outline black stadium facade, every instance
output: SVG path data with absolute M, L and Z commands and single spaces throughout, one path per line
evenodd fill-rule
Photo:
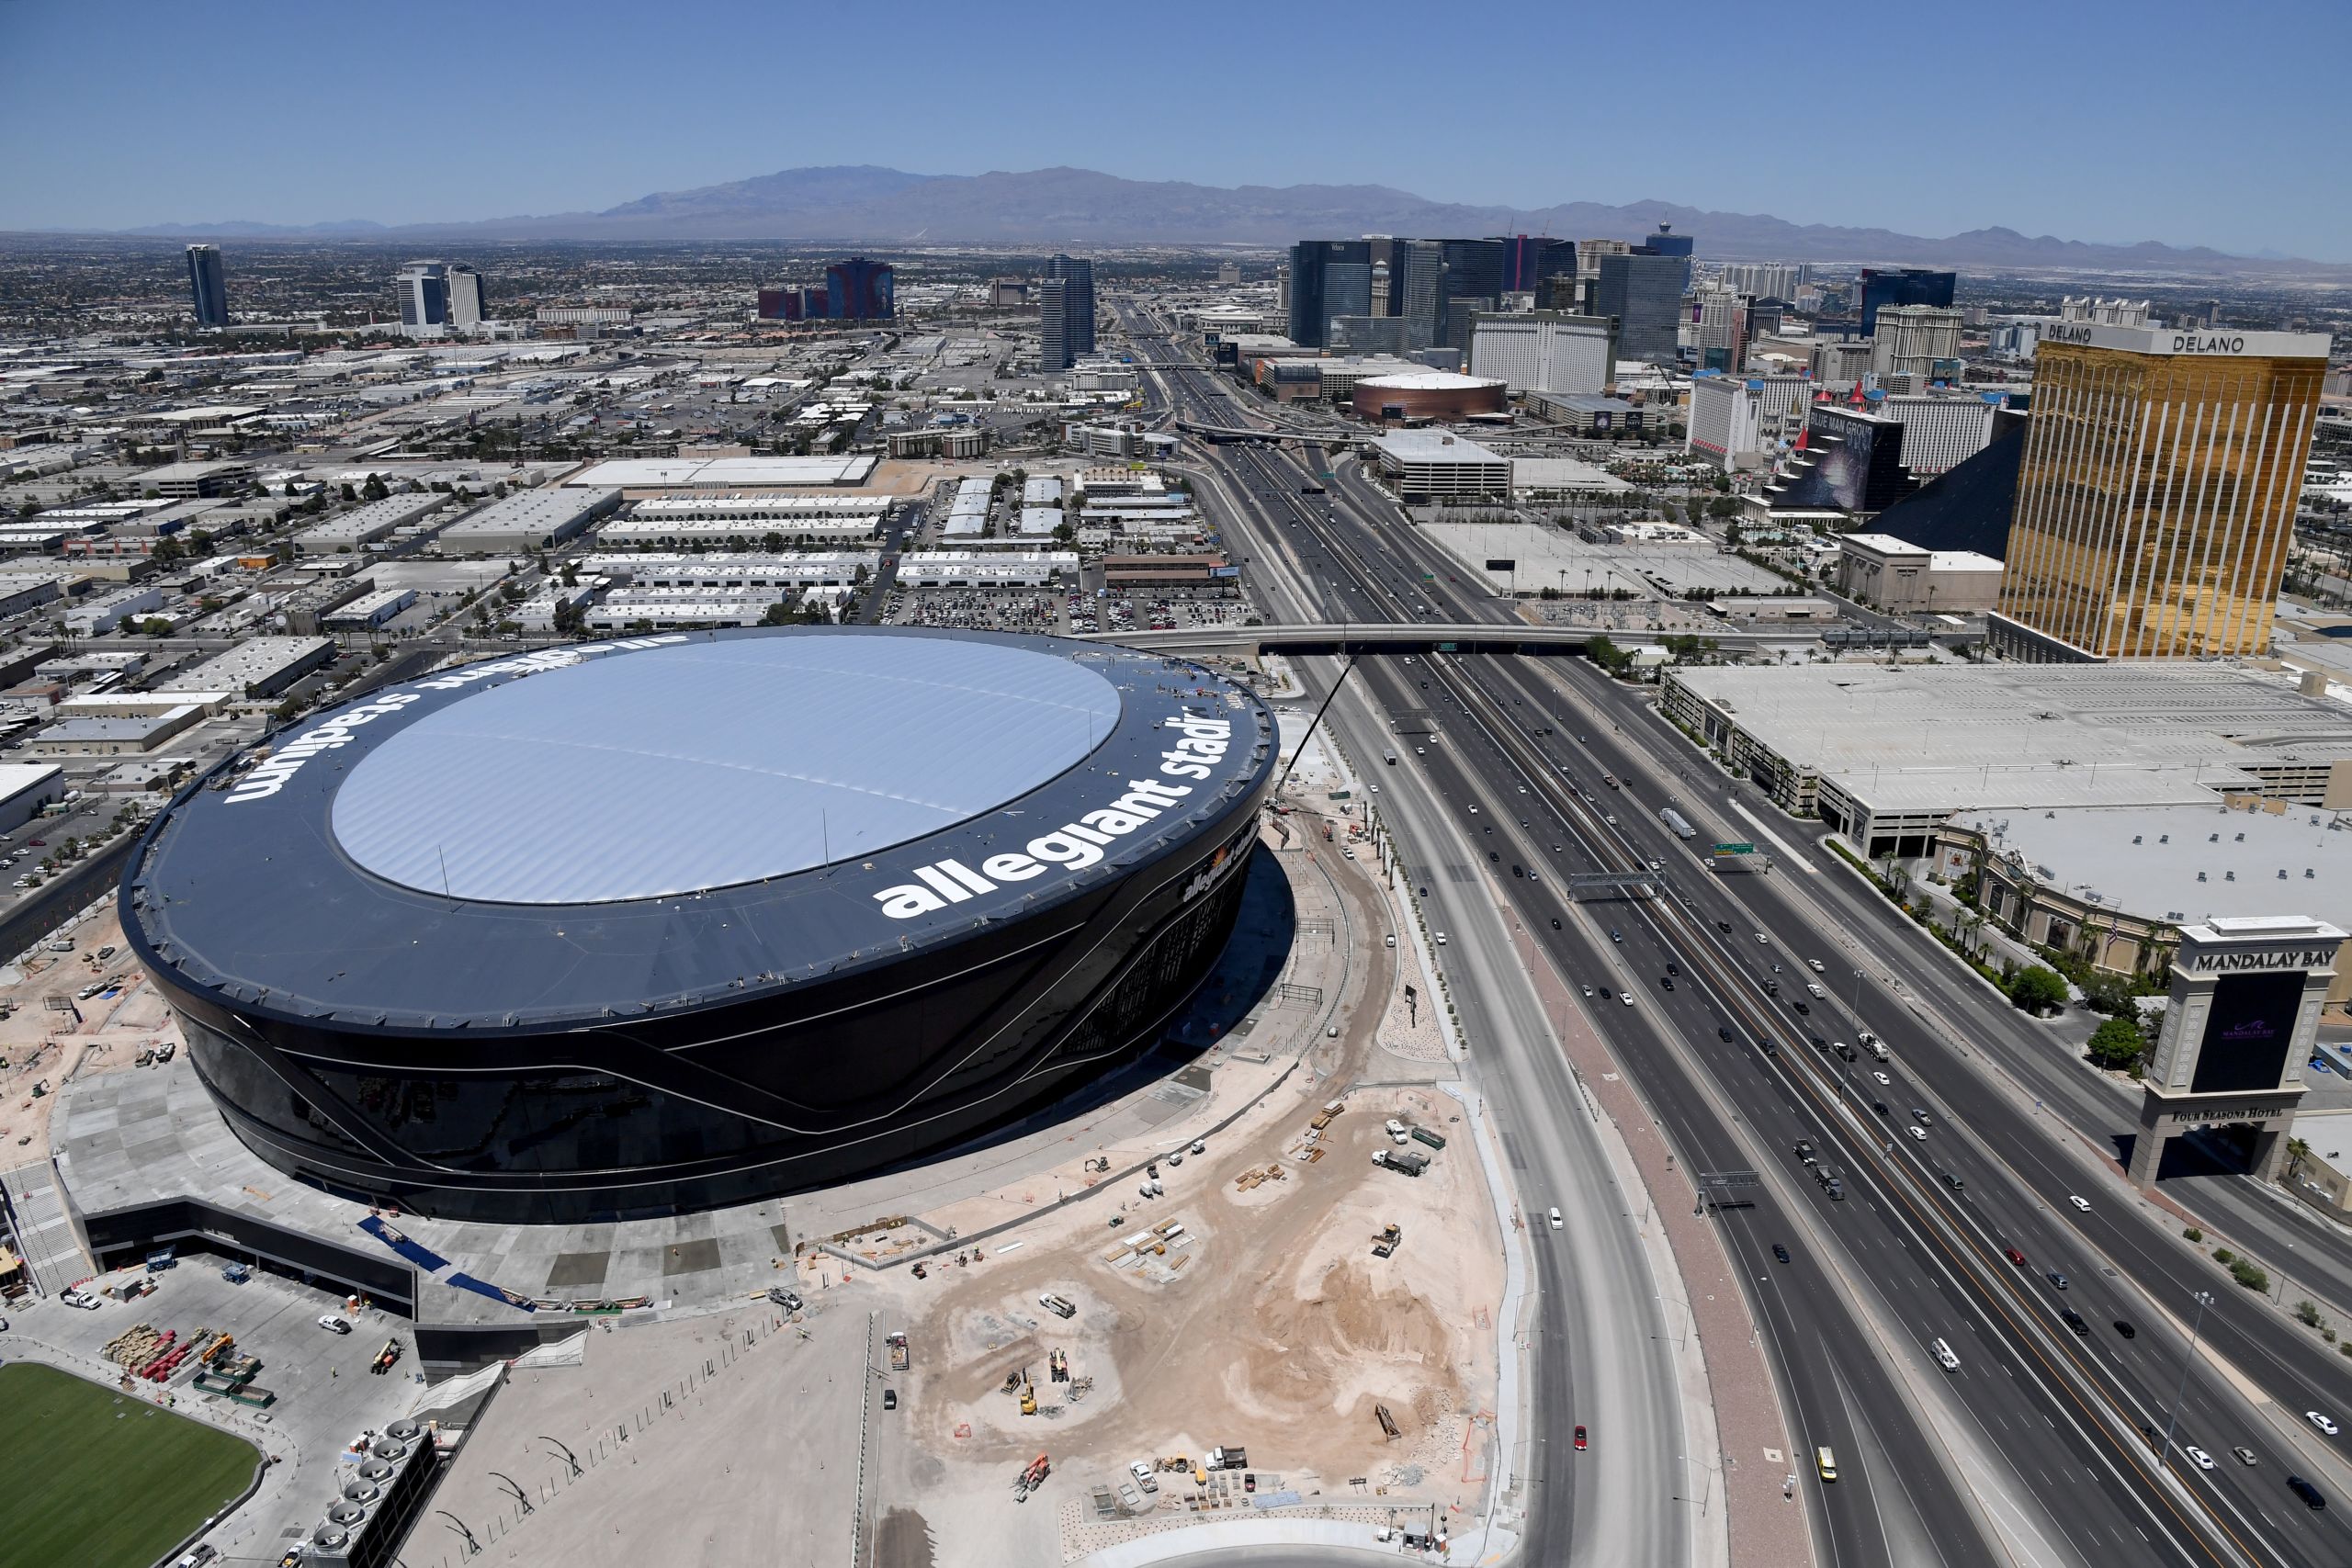
M 119 892 L 125 932 L 182 1019 L 193 1064 L 238 1137 L 275 1167 L 345 1197 L 455 1218 L 552 1224 L 681 1213 L 831 1183 L 956 1143 L 1066 1092 L 1148 1047 L 1215 962 L 1232 929 L 1277 750 L 1272 716 L 1253 696 L 1182 660 L 1054 638 L 885 628 L 786 628 L 649 636 L 482 662 L 389 687 L 316 717 L 186 790 L 150 827 Z

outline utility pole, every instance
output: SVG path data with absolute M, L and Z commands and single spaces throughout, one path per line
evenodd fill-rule
M 2168 1466 L 2179 1404 L 2185 1394 L 2186 1381 L 2196 1354 L 2203 1311 L 2212 1301 L 2211 1293 L 2199 1291 L 2194 1297 L 2199 1306 L 2193 1321 L 2191 1341 L 2184 1361 L 2181 1375 L 2168 1416 L 2163 1448 L 2159 1455 L 2159 1466 Z

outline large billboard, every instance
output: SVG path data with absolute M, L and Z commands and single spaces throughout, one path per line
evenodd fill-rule
M 2307 976 L 2299 971 L 2225 975 L 2216 982 L 2190 1090 L 2198 1094 L 2276 1089 L 2280 1084 L 2302 1001 Z

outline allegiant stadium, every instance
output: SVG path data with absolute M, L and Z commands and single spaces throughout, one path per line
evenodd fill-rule
M 385 687 L 288 729 L 196 782 L 156 818 L 132 856 L 119 895 L 125 934 L 179 1015 L 195 1069 L 237 1136 L 271 1165 L 339 1195 L 456 1218 L 557 1224 L 685 1212 L 833 1183 L 956 1145 L 1040 1107 L 1147 1049 L 1214 964 L 1232 930 L 1277 751 L 1272 716 L 1252 695 L 1187 661 L 1064 638 L 897 628 L 803 627 L 651 635 L 479 662 Z

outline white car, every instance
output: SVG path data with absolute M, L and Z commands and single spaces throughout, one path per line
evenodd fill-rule
M 2194 1446 L 2185 1446 L 2183 1451 L 2200 1470 L 2211 1471 L 2216 1467 L 2214 1461 L 2205 1450 Z
M 1871 1076 L 1880 1085 L 1891 1087 L 1891 1079 L 1888 1074 L 1883 1071 L 1873 1071 Z
M 1129 1467 L 1130 1473 L 1139 1482 L 1150 1480 L 1153 1472 L 1149 1464 L 1143 1461 L 1132 1461 Z
M 2316 1427 L 2325 1435 L 2334 1436 L 2337 1435 L 2338 1429 L 2337 1425 L 2330 1417 L 2317 1411 L 2306 1411 L 2306 1418 Z
M 1633 993 L 1629 990 L 1622 994 L 1622 1000 L 1624 1006 L 1634 1006 L 1634 999 Z
M 1810 969 L 1816 974 L 1826 973 L 1826 968 L 1823 963 L 1816 959 L 1807 959 L 1807 964 Z
M 1907 1133 L 1917 1140 L 1925 1141 L 1927 1134 L 1927 1131 L 1924 1127 L 1914 1125 L 1906 1129 Z
M 1548 1222 L 1550 1228 L 1556 1231 L 1564 1228 L 1564 1220 L 1560 1209 L 1555 1206 L 1549 1209 Z
M 2078 1195 L 2070 1194 L 2068 1201 L 2080 1212 L 2086 1213 L 2090 1211 L 2091 1206 L 2086 1199 Z
M 338 1335 L 348 1335 L 352 1330 L 352 1325 L 344 1318 L 335 1314 L 321 1314 L 315 1321 L 321 1328 Z
M 1447 934 L 1441 931 L 1435 933 L 1435 942 L 1437 946 L 1442 947 L 1447 945 Z

